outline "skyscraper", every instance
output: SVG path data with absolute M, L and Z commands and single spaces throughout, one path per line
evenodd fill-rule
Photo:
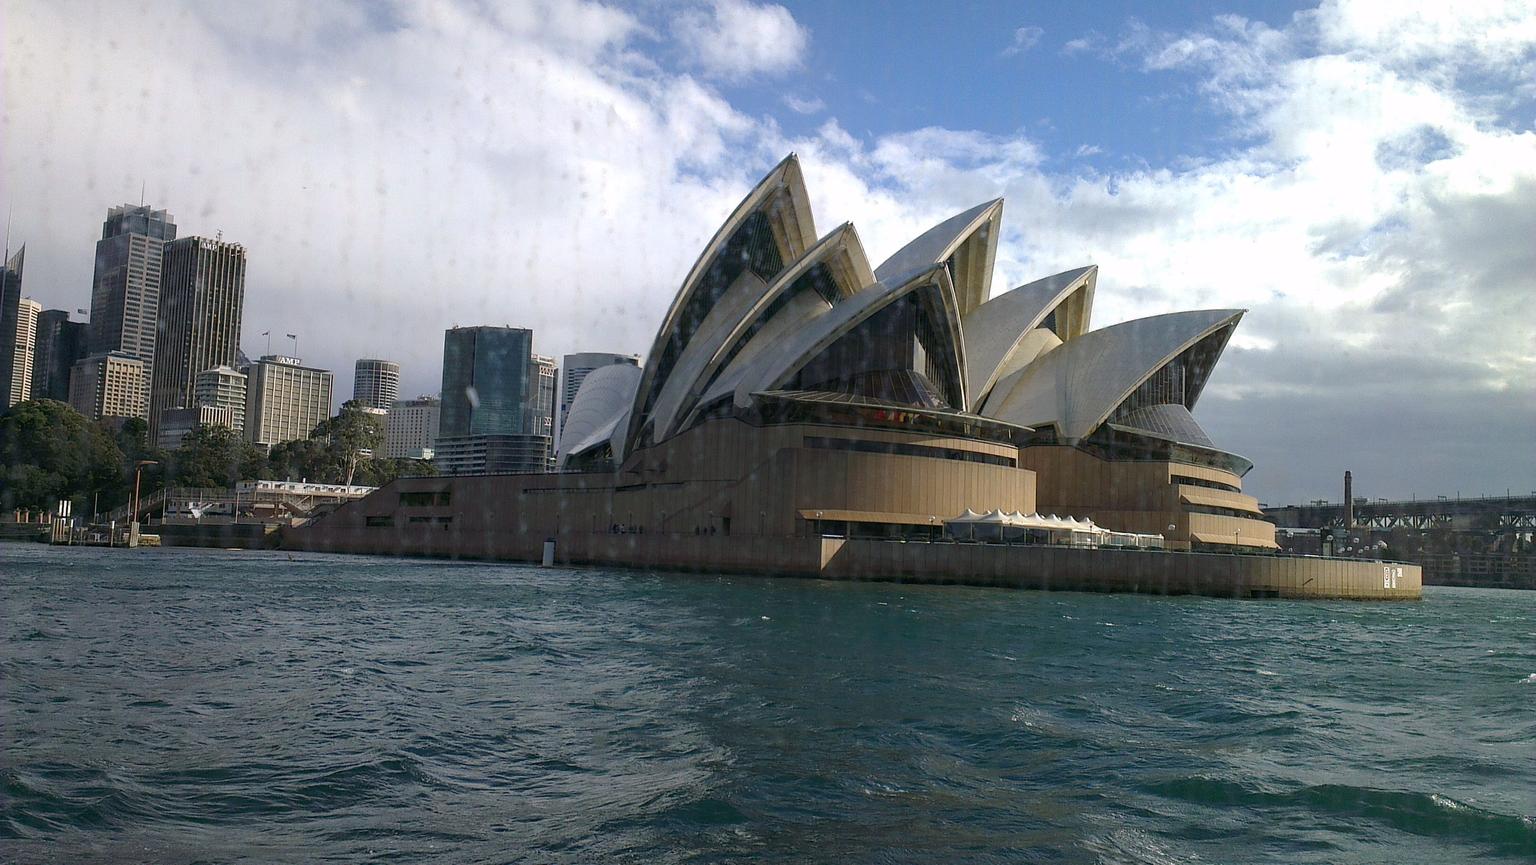
M 391 405 L 386 422 L 386 442 L 384 452 L 385 458 L 398 459 L 403 458 L 432 459 L 439 430 L 440 412 L 440 399 L 424 395 L 412 400 L 396 401 Z
M 443 474 L 463 474 L 546 471 L 550 463 L 549 407 L 553 401 L 554 362 L 538 363 L 532 351 L 532 331 L 520 328 L 482 326 L 453 328 L 445 332 L 440 429 L 434 448 L 434 462 Z M 549 390 L 542 415 L 539 408 L 540 392 L 547 378 Z
M 245 429 L 246 438 L 255 444 L 268 447 L 283 441 L 307 439 L 318 424 L 332 415 L 333 374 L 325 370 L 303 367 L 301 359 L 267 354 L 247 368 L 247 391 Z
M 232 413 L 230 425 L 236 432 L 243 432 L 247 402 L 247 375 L 230 366 L 220 366 L 200 371 L 194 378 L 193 399 L 196 405 L 227 409 Z
M 164 243 L 176 238 L 176 225 L 167 211 L 126 204 L 110 209 L 103 225 L 102 239 L 97 244 L 89 326 L 89 352 L 94 355 L 117 351 L 139 357 L 149 369 L 154 361 Z
M 524 404 L 527 396 L 528 370 L 532 355 L 532 330 L 519 328 L 483 326 L 453 328 L 445 332 L 441 398 L 442 402 L 440 432 L 445 438 L 478 434 L 519 434 L 529 432 L 524 426 Z
M 155 340 L 155 359 L 152 365 L 149 423 L 152 440 L 158 434 L 160 413 L 171 408 L 188 408 L 194 405 L 194 379 L 202 370 L 234 364 L 238 352 L 243 306 L 246 255 L 242 245 L 200 237 L 187 237 L 164 243 L 157 329 Z
M 25 246 L 7 258 L 0 274 L 0 412 L 19 401 L 13 390 L 13 379 L 16 350 L 18 315 L 20 305 Z
M 563 430 L 570 407 L 582 383 L 590 372 L 599 367 L 612 364 L 640 365 L 638 356 L 598 352 L 582 352 L 563 356 L 559 416 L 559 429 Z
M 353 395 L 351 400 L 363 407 L 388 411 L 399 396 L 400 367 L 398 363 L 381 359 L 360 359 L 355 362 Z
M 10 391 L 10 405 L 32 399 L 32 375 L 35 356 L 37 319 L 41 311 L 41 304 L 29 298 L 20 298 L 18 304 L 12 353 L 12 367 Z
M 110 352 L 90 356 L 77 362 L 71 373 L 69 402 L 77 411 L 91 419 L 112 418 L 123 419 L 144 417 L 146 413 L 148 375 L 143 360 L 123 352 Z
M 33 365 L 32 398 L 68 401 L 70 372 L 76 362 L 85 357 L 87 352 L 87 324 L 71 321 L 68 310 L 43 310 L 38 319 L 35 338 L 36 348 Z

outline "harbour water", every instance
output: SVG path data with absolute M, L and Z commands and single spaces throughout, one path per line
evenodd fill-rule
M 11 862 L 895 862 L 1224 863 L 1529 862 L 1536 857 L 1536 593 L 1427 588 L 1422 603 L 1230 601 L 645 573 L 256 552 L 71 549 L 0 545 L 0 860 Z

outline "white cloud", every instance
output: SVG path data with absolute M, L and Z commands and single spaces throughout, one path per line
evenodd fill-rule
M 1252 308 L 1199 413 L 1219 441 L 1260 460 L 1251 486 L 1271 501 L 1322 494 L 1287 443 L 1298 420 L 1328 428 L 1333 448 L 1371 440 L 1367 418 L 1389 418 L 1398 442 L 1444 448 L 1447 418 L 1460 411 L 1485 450 L 1503 442 L 1505 474 L 1535 473 L 1528 443 L 1536 409 L 1536 324 L 1527 305 L 1536 292 L 1536 131 L 1501 115 L 1501 96 L 1524 86 L 1533 48 L 1528 19 L 1489 14 L 1471 29 L 1437 15 L 1369 17 L 1333 3 L 1277 28 L 1224 16 L 1197 32 L 1166 34 L 1133 27 L 1113 48 L 1153 75 L 1197 76 L 1201 93 L 1240 135 L 1227 153 L 1117 172 L 1057 161 L 1030 137 L 934 127 L 861 137 L 828 117 L 815 133 L 789 139 L 772 120 L 746 115 L 706 82 L 665 67 L 654 21 L 576 0 L 501 7 L 421 0 L 392 7 L 386 21 L 371 3 L 261 5 L 236 26 L 202 7 L 12 7 L 4 36 L 4 199 L 14 203 L 13 239 L 29 243 L 27 292 L 56 307 L 87 304 L 95 234 L 107 206 L 133 200 L 146 182 L 151 203 L 173 210 L 184 234 L 223 234 L 249 248 L 245 348 L 257 353 L 260 331 L 298 332 L 307 358 L 345 375 L 355 357 L 381 355 L 402 361 L 408 391 L 436 390 L 443 328 L 458 322 L 533 326 L 539 351 L 647 351 L 657 321 L 699 248 L 757 176 L 791 149 L 800 152 L 820 228 L 853 219 L 874 263 L 941 218 L 1000 195 L 1007 197 L 995 290 L 1087 262 L 1101 265 L 1096 324 L 1192 306 Z M 708 31 L 735 48 L 728 63 L 695 49 L 688 64 L 708 76 L 738 77 L 792 69 L 805 56 L 805 33 L 783 9 L 735 2 L 696 12 L 673 31 L 684 44 Z M 1402 493 L 1470 485 L 1471 460 L 1446 457 L 1440 475 L 1401 476 Z M 1476 25 L 1497 35 L 1470 80 L 1447 74 L 1439 60 L 1476 41 Z M 1112 50 L 1092 33 L 1062 50 Z M 790 111 L 816 104 L 785 96 Z
M 824 101 L 819 98 L 813 97 L 806 100 L 787 93 L 783 98 L 784 104 L 793 111 L 800 114 L 808 115 L 820 113 L 826 109 Z
M 757 74 L 780 74 L 797 68 L 801 63 L 809 41 L 809 33 L 798 24 L 788 10 L 776 4 L 757 4 L 744 0 L 715 0 L 707 10 L 695 9 L 680 15 L 673 30 L 692 62 L 708 74 L 729 79 L 742 78 Z
M 1104 47 L 1106 41 L 1102 34 L 1095 31 L 1091 31 L 1083 36 L 1069 40 L 1063 44 L 1060 53 L 1066 56 L 1071 56 L 1093 52 L 1097 52 Z
M 249 249 L 245 348 L 255 353 L 260 331 L 299 332 L 306 357 L 345 376 L 354 357 L 381 353 L 403 362 L 408 389 L 436 390 L 442 329 L 456 323 L 511 323 L 535 327 L 539 350 L 560 353 L 597 344 L 628 352 L 644 351 L 667 298 L 718 216 L 737 200 L 754 171 L 737 156 L 758 126 L 700 83 L 626 60 L 632 24 L 584 4 L 549 5 L 549 14 L 508 23 L 462 6 L 426 3 L 399 7 L 399 19 L 383 28 L 338 16 L 350 37 L 336 42 L 272 36 L 288 48 L 280 70 L 241 48 L 242 35 L 213 26 L 198 10 L 119 15 L 40 7 L 12 12 L 6 35 L 5 197 L 16 204 L 15 235 L 29 242 L 28 290 L 51 304 L 71 309 L 88 303 L 94 236 L 108 206 L 138 199 L 142 181 L 152 204 L 172 209 L 183 235 L 223 233 Z M 577 52 L 568 21 L 590 21 L 592 14 L 613 26 Z
M 1006 57 L 1025 53 L 1038 44 L 1044 33 L 1043 29 L 1037 26 L 1026 26 L 1015 29 L 1010 44 L 1001 51 L 1002 56 Z

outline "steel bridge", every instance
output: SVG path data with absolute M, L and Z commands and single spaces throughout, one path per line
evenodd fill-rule
M 1354 508 L 1354 523 L 1356 527 L 1386 530 L 1402 529 L 1415 530 L 1485 531 L 1517 533 L 1536 532 L 1536 494 L 1523 496 L 1460 498 L 1439 497 L 1428 500 L 1391 501 L 1357 499 Z M 1341 527 L 1345 521 L 1345 505 L 1341 503 L 1317 503 L 1264 509 L 1266 514 L 1280 528 L 1318 528 Z

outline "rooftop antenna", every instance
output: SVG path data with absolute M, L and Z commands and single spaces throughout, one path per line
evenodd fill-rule
M 145 192 L 147 184 L 147 181 L 141 179 L 141 208 L 145 203 Z

